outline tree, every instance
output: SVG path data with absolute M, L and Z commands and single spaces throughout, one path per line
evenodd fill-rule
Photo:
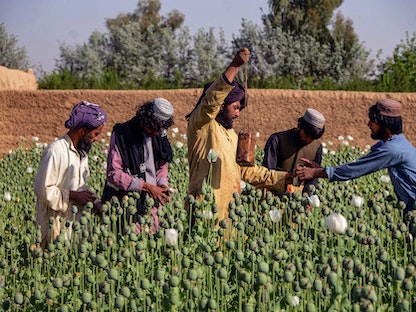
M 401 41 L 394 49 L 393 56 L 387 59 L 379 65 L 378 87 L 382 91 L 416 92 L 416 33 L 414 32 L 410 38 L 408 31 L 406 33 L 406 39 Z
M 263 16 L 263 20 L 267 19 L 275 26 L 280 26 L 283 31 L 290 33 L 296 36 L 303 34 L 309 35 L 313 37 L 321 43 L 329 43 L 331 39 L 328 28 L 332 17 L 335 10 L 342 4 L 343 0 L 269 0 L 270 13 L 266 16 Z
M 23 47 L 17 47 L 18 41 L 14 35 L 10 35 L 7 33 L 5 23 L 1 22 L 0 25 L 0 65 L 3 66 L 14 69 L 17 69 L 25 71 L 28 69 L 29 65 L 28 57 L 26 49 Z

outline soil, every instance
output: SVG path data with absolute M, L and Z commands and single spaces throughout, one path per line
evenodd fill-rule
M 200 96 L 202 89 L 109 91 L 95 90 L 34 90 L 29 87 L 25 90 L 10 88 L 10 75 L 8 75 L 9 87 L 4 87 L 5 83 L 0 83 L 0 156 L 19 147 L 28 148 L 32 145 L 31 138 L 37 136 L 40 142 L 48 143 L 65 132 L 64 123 L 74 105 L 82 100 L 100 104 L 107 111 L 108 119 L 103 135 L 111 130 L 114 123 L 127 120 L 134 115 L 137 107 L 144 102 L 159 97 L 164 97 L 172 103 L 175 109 L 174 120 L 180 134 L 186 134 L 186 121 L 184 116 L 191 111 Z M 349 144 L 362 147 L 374 144 L 367 126 L 368 119 L 367 114 L 368 109 L 377 99 L 389 97 L 399 100 L 404 104 L 403 119 L 404 133 L 412 143 L 416 145 L 416 125 L 413 121 L 416 113 L 416 93 L 381 93 L 359 92 L 285 90 L 269 89 L 249 89 L 248 106 L 234 123 L 235 131 L 258 133 L 257 143 L 262 149 L 268 137 L 274 132 L 296 127 L 298 119 L 309 106 L 318 109 L 326 118 L 326 131 L 321 140 L 325 142 L 331 141 L 338 147 L 338 136 L 351 136 L 355 139 Z M 13 85 L 29 85 L 23 81 Z M 25 79 L 20 76 L 16 76 L 17 80 Z M 0 73 L 0 81 L 5 76 Z M 27 141 L 22 141 L 23 136 Z

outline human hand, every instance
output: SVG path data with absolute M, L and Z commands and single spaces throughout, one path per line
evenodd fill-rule
M 249 52 L 248 48 L 241 48 L 236 54 L 231 64 L 231 66 L 239 67 L 244 64 L 247 63 L 248 63 L 250 56 L 250 50 Z
M 306 166 L 312 168 L 319 168 L 320 166 L 320 165 L 313 161 L 306 158 L 301 158 L 301 162 L 302 160 L 303 164 L 298 164 L 298 166 L 303 167 L 301 166 Z
M 70 191 L 69 195 L 69 199 L 77 203 L 82 206 L 86 205 L 89 202 L 93 202 L 97 199 L 97 195 L 89 190 L 85 190 L 81 191 Z
M 151 184 L 145 182 L 143 186 L 143 191 L 149 194 L 149 196 L 158 201 L 163 205 L 170 200 L 169 192 L 169 188 L 168 187 L 164 185 L 160 186 L 151 185 Z

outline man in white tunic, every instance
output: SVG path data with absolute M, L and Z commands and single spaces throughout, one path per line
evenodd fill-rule
M 64 126 L 69 130 L 66 134 L 52 142 L 43 153 L 34 183 L 34 191 L 37 198 L 36 207 L 36 226 L 41 229 L 42 237 L 41 247 L 45 247 L 59 235 L 67 220 L 73 220 L 73 210 L 78 212 L 75 217 L 79 218 L 85 205 L 89 202 L 94 202 L 93 212 L 101 213 L 101 203 L 96 194 L 86 186 L 89 178 L 88 153 L 93 142 L 97 140 L 107 119 L 106 114 L 99 105 L 83 101 L 74 106 Z M 68 227 L 65 238 L 70 238 L 72 228 Z

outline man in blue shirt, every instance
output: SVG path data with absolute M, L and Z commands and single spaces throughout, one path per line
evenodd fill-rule
M 416 197 L 416 149 L 405 137 L 402 133 L 402 104 L 396 100 L 390 99 L 381 99 L 369 108 L 369 120 L 368 125 L 371 131 L 371 137 L 380 141 L 373 146 L 368 154 L 353 162 L 342 164 L 337 166 L 324 168 L 311 161 L 306 159 L 301 159 L 305 162 L 306 166 L 297 168 L 296 173 L 301 181 L 318 177 L 321 178 L 327 178 L 331 181 L 344 181 L 357 178 L 377 171 L 382 169 L 387 168 L 397 197 L 406 204 L 406 208 L 404 212 L 404 216 L 410 211 L 414 209 L 414 205 Z

